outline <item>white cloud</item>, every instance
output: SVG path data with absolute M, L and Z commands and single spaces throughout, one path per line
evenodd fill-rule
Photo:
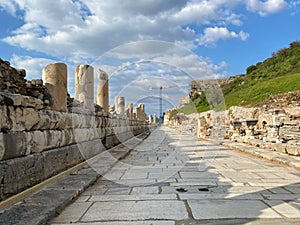
M 51 63 L 54 63 L 54 61 L 46 58 L 35 58 L 28 56 L 21 56 L 13 55 L 12 60 L 11 58 L 11 63 L 15 68 L 24 69 L 26 70 L 26 79 L 42 79 L 42 71 L 45 66 Z
M 209 27 L 204 30 L 204 34 L 199 39 L 199 44 L 207 46 L 214 46 L 214 45 L 217 41 L 222 40 L 236 38 L 241 38 L 239 39 L 244 40 L 248 39 L 249 35 L 243 31 L 238 32 L 240 33 L 233 32 L 235 31 L 230 31 L 225 27 Z
M 112 0 L 108 1 L 88 0 L 59 1 L 37 0 L 8 0 L 0 4 L 3 8 L 12 12 L 20 11 L 22 16 L 24 20 L 24 25 L 18 28 L 3 40 L 10 44 L 21 47 L 28 50 L 34 50 L 52 55 L 58 57 L 76 58 L 78 60 L 83 60 L 96 57 L 113 48 L 119 45 L 133 41 L 146 40 L 159 40 L 168 41 L 176 43 L 183 43 L 191 49 L 196 47 L 194 40 L 200 36 L 204 25 L 226 26 L 230 24 L 236 26 L 242 25 L 242 15 L 235 11 L 237 4 L 242 4 L 242 0 L 197 0 L 190 1 L 186 0 L 168 0 L 126 1 Z M 188 24 L 197 24 L 198 29 L 194 29 Z
M 257 12 L 262 16 L 265 16 L 269 14 L 276 13 L 285 9 L 288 7 L 288 3 L 284 0 L 269 0 L 265 1 L 255 0 L 247 0 L 247 6 L 248 10 L 252 11 Z
M 74 74 L 75 64 L 89 63 L 93 65 L 95 70 L 95 76 L 99 67 L 110 75 L 115 72 L 110 84 L 111 96 L 118 94 L 121 90 L 128 93 L 128 100 L 134 101 L 134 96 L 143 97 L 158 94 L 148 92 L 149 86 L 172 85 L 185 86 L 193 79 L 210 79 L 223 77 L 222 69 L 227 66 L 225 61 L 216 66 L 207 59 L 192 54 L 189 50 L 202 46 L 215 46 L 218 41 L 231 39 L 244 40 L 249 39 L 249 34 L 241 29 L 245 17 L 242 13 L 241 7 L 264 16 L 268 14 L 279 12 L 288 6 L 285 0 L 269 0 L 265 1 L 253 0 L 148 0 L 139 1 L 127 0 L 122 1 L 118 0 L 101 1 L 97 0 L 0 0 L 0 10 L 4 10 L 24 21 L 22 25 L 14 30 L 3 40 L 12 45 L 18 46 L 24 49 L 42 52 L 60 59 L 68 64 L 69 74 L 69 92 L 74 95 Z M 18 56 L 14 55 L 11 61 L 16 67 L 27 69 L 28 79 L 36 79 L 41 78 L 42 68 L 53 61 L 45 58 L 35 58 L 28 56 Z M 164 91 L 164 98 L 169 99 L 173 96 L 176 103 L 178 98 L 185 94 L 180 89 Z M 296 7 L 300 1 L 291 1 L 291 6 Z M 234 27 L 239 27 L 237 32 Z
M 25 69 L 26 71 L 26 78 L 27 80 L 38 79 L 42 79 L 42 72 L 43 68 L 49 64 L 58 62 L 47 58 L 36 58 L 29 56 L 21 56 L 13 55 L 11 62 L 12 66 L 19 69 Z M 70 92 L 72 96 L 74 95 L 75 85 L 75 77 L 74 73 L 75 69 L 75 65 L 73 64 L 69 64 L 67 65 L 68 71 L 68 88 L 69 94 Z
M 205 27 L 222 27 L 226 28 L 230 25 L 235 26 L 242 26 L 244 17 L 238 10 L 240 6 L 246 6 L 248 10 L 256 12 L 262 15 L 279 12 L 288 5 L 284 0 L 270 0 L 266 1 L 252 0 L 168 0 L 126 1 L 112 0 L 108 1 L 88 0 L 59 0 L 55 1 L 41 0 L 0 0 L 0 7 L 16 16 L 21 16 L 24 21 L 23 25 L 15 30 L 3 40 L 12 45 L 19 46 L 25 49 L 38 51 L 58 57 L 66 57 L 84 61 L 90 58 L 94 58 L 119 45 L 133 41 L 148 40 L 160 40 L 183 44 L 191 49 L 196 48 L 195 38 L 202 39 L 202 44 L 206 45 L 205 40 L 214 45 L 222 37 L 226 39 L 239 37 L 243 40 L 249 36 L 244 32 L 236 34 L 231 32 L 223 33 L 219 29 L 220 38 L 211 36 L 210 30 L 204 31 Z M 202 37 L 203 32 L 209 33 Z M 197 29 L 193 28 L 196 23 Z M 294 0 L 291 4 L 295 4 Z
M 15 15 L 17 9 L 16 8 L 15 4 L 13 2 L 5 0 L 0 0 L 0 10 L 4 10 L 11 14 L 11 15 Z

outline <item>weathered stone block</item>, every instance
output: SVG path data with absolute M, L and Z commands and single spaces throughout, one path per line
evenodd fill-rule
M 2 171 L 3 175 L 2 181 L 3 185 L 2 191 L 0 195 L 7 197 L 23 190 L 38 183 L 44 179 L 44 167 L 43 158 L 39 155 L 29 155 L 31 156 L 22 157 L 14 159 L 4 161 L 3 163 L 0 163 L 0 171 Z
M 90 141 L 88 142 L 84 142 L 80 143 L 78 147 L 82 156 L 84 159 L 88 159 L 106 150 L 105 146 L 103 145 L 101 140 L 99 139 L 97 140 Z
M 65 129 L 67 130 L 62 130 L 61 133 L 61 138 L 62 136 L 60 146 L 61 147 L 74 144 L 76 143 L 75 138 L 73 131 L 73 129 Z
M 12 129 L 12 121 L 10 119 L 9 114 L 8 116 L 7 106 L 0 106 L 0 129 L 2 132 L 6 132 Z
M 34 108 L 38 110 L 42 109 L 44 107 L 43 102 L 43 101 L 37 98 L 34 98 L 34 97 L 17 94 L 15 94 L 4 92 L 0 92 L 0 95 L 5 96 L 5 98 L 10 100 L 11 104 L 12 105 L 17 107 L 21 106 L 22 107 L 27 107 Z
M 30 130 L 37 124 L 38 124 L 39 118 L 40 118 L 38 113 L 35 109 L 31 108 L 24 108 L 23 111 L 23 115 L 21 119 L 22 119 L 22 123 L 24 121 L 25 130 L 29 131 Z
M 97 138 L 102 139 L 105 137 L 106 133 L 106 129 L 104 128 L 97 128 Z
M 10 159 L 18 157 L 23 156 L 26 154 L 26 137 L 25 132 L 12 132 L 10 133 L 4 133 L 3 136 L 3 140 L 5 152 L 4 151 L 3 159 Z
M 45 172 L 44 170 L 45 177 L 49 177 L 54 175 L 66 169 L 83 161 L 83 158 L 78 148 L 78 145 L 74 145 L 68 146 L 51 150 L 43 152 L 42 154 L 44 158 L 44 160 Z
M 58 148 L 60 145 L 60 143 L 62 139 L 61 131 L 45 130 L 47 131 L 44 131 L 46 139 L 46 149 L 51 149 Z
M 26 154 L 30 154 L 38 152 L 41 152 L 45 150 L 47 145 L 47 141 L 45 136 L 45 132 L 39 131 L 35 131 L 33 132 L 27 132 L 26 135 Z
M 0 160 L 2 160 L 4 156 L 5 152 L 4 140 L 3 133 L 0 133 Z
M 286 150 L 287 153 L 295 156 L 299 156 L 300 154 L 300 150 L 299 146 L 287 145 Z

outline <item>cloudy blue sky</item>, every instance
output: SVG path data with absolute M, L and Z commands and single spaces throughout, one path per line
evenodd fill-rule
M 136 104 L 143 102 L 149 103 L 146 108 L 149 113 L 158 112 L 158 87 L 163 86 L 164 109 L 177 105 L 180 97 L 187 94 L 188 83 L 193 79 L 208 79 L 231 76 L 243 73 L 248 66 L 268 58 L 279 49 L 289 46 L 289 43 L 300 39 L 300 0 L 282 0 L 126 0 L 58 0 L 54 1 L 44 0 L 0 0 L 0 57 L 11 62 L 14 67 L 27 69 L 27 79 L 41 78 L 42 67 L 53 62 L 65 62 L 68 66 L 69 92 L 74 96 L 74 67 L 79 64 L 90 64 L 94 66 L 96 75 L 99 68 L 104 70 L 110 75 L 110 104 L 113 104 L 113 96 L 118 95 L 126 96 L 126 102 L 132 102 Z

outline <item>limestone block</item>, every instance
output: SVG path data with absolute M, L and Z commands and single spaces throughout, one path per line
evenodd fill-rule
M 108 126 L 108 117 L 102 117 L 102 122 L 101 127 L 105 127 L 104 128 Z
M 63 146 L 71 145 L 76 143 L 75 138 L 73 131 L 73 129 L 66 129 L 61 131 L 61 140 L 60 147 L 65 147 Z
M 43 152 L 41 151 L 45 150 L 47 144 L 45 134 L 45 132 L 39 131 L 34 131 L 32 132 L 26 132 L 26 155 L 38 152 Z
M 5 152 L 4 153 L 2 159 L 10 159 L 18 157 L 23 156 L 26 154 L 26 137 L 25 132 L 12 132 L 8 133 L 4 133 L 2 139 L 3 137 L 3 144 Z
M 105 130 L 105 135 L 108 136 L 113 134 L 114 132 L 114 131 L 113 127 L 106 127 Z
M 112 125 L 112 118 L 106 117 L 104 118 L 105 122 L 104 124 L 106 124 L 103 126 L 107 127 L 111 127 Z
M 44 83 L 52 97 L 53 102 L 52 107 L 55 110 L 66 112 L 67 110 L 67 93 L 68 95 L 67 88 L 67 67 L 65 64 L 61 63 L 53 63 L 55 64 L 50 64 L 46 66 L 43 70 L 42 74 L 42 78 Z
M 22 120 L 24 121 L 25 129 L 26 130 L 28 131 L 32 129 L 38 123 L 40 119 L 39 114 L 36 110 L 37 109 L 29 108 L 25 108 L 22 110 L 23 112 Z
M 22 95 L 18 94 L 14 94 L 5 92 L 0 92 L 0 96 L 4 96 L 6 99 L 6 101 L 10 101 L 13 106 L 31 107 L 32 108 L 38 109 L 38 110 L 43 108 L 43 101 L 39 99 L 29 96 Z
M 5 152 L 4 140 L 3 133 L 0 133 L 0 161 L 3 159 Z
M 4 119 L 6 116 L 6 120 L 10 125 L 10 129 L 7 131 L 14 131 L 12 132 L 19 131 L 24 131 L 25 129 L 24 121 L 22 121 L 22 119 L 23 113 L 21 108 L 19 107 L 7 106 L 6 109 L 6 115 L 4 115 Z
M 5 162 L 6 166 L 0 165 L 0 170 L 4 172 L 4 175 L 2 181 L 3 183 L 2 196 L 9 196 L 21 191 L 40 182 L 44 177 L 44 169 L 43 160 L 40 155 L 28 155 L 30 156 L 15 158 L 17 159 L 6 160 Z
M 61 131 L 50 130 L 46 130 L 45 132 L 44 130 L 46 141 L 46 145 L 45 150 L 47 149 L 51 149 L 58 148 L 60 145 L 62 138 Z
M 3 131 L 8 131 L 12 129 L 12 121 L 10 119 L 8 112 L 7 106 L 0 106 L 0 130 Z
M 286 148 L 286 152 L 289 154 L 296 156 L 300 156 L 300 150 L 299 146 L 287 145 Z
M 62 127 L 66 129 L 70 129 L 73 128 L 73 117 L 72 113 L 65 113 L 64 116 L 64 125 Z
M 106 133 L 106 129 L 104 128 L 99 128 L 95 129 L 97 130 L 97 138 L 102 139 L 105 137 Z
M 284 109 L 286 113 L 290 116 L 297 118 L 300 118 L 300 106 L 297 106 L 293 107 L 289 107 Z
M 44 159 L 44 169 L 45 167 L 44 174 L 45 178 L 55 175 L 60 172 L 65 170 L 76 164 L 83 161 L 84 160 L 80 152 L 77 144 L 73 145 L 72 145 L 43 152 L 42 155 Z
M 90 141 L 95 139 L 95 130 L 92 128 L 88 128 L 90 129 L 86 129 L 86 132 L 88 136 L 87 135 L 87 140 L 85 141 Z
M 98 133 L 97 129 L 93 128 L 85 128 L 81 129 L 74 129 L 73 132 L 75 139 L 76 143 L 84 142 L 93 140 L 97 138 L 98 138 Z
M 95 126 L 96 128 L 100 128 L 102 125 L 102 117 L 96 117 L 95 120 Z
M 88 159 L 106 150 L 105 146 L 102 143 L 100 139 L 92 141 L 80 143 L 80 145 L 79 147 L 81 155 L 86 159 Z

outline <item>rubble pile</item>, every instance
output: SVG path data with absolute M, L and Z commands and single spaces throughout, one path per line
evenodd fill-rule
M 25 79 L 26 75 L 26 71 L 23 69 L 16 69 L 10 66 L 10 62 L 4 61 L 0 58 L 0 96 L 1 104 L 11 105 L 11 101 L 8 99 L 15 98 L 15 95 L 29 96 L 43 101 L 44 105 L 51 105 L 52 101 L 51 95 L 48 90 L 43 84 L 42 79 L 38 79 L 28 80 Z

